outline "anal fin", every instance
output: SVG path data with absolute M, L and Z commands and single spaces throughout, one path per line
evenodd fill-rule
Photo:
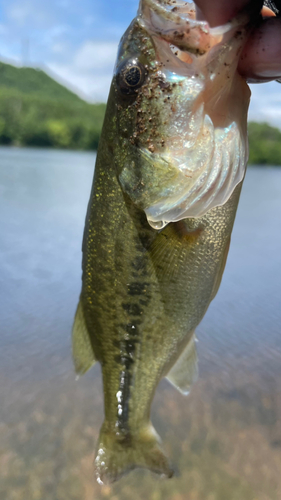
M 75 317 L 74 322 L 72 333 L 72 347 L 73 359 L 76 373 L 81 375 L 85 373 L 94 365 L 96 361 L 93 350 L 87 327 L 85 321 L 82 304 L 80 299 L 77 309 Z
M 174 365 L 166 376 L 170 383 L 180 391 L 184 395 L 188 395 L 190 391 L 191 385 L 197 380 L 198 376 L 198 360 L 196 346 L 195 344 L 196 340 L 195 333 L 193 333 L 192 337 Z

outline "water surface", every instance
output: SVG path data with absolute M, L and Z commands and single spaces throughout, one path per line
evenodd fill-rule
M 0 498 L 7 500 L 87 500 L 107 498 L 114 500 L 139 499 L 160 500 L 280 500 L 281 496 L 281 283 L 281 168 L 249 167 L 243 189 L 226 269 L 219 293 L 197 330 L 200 376 L 189 397 L 185 399 L 163 380 L 158 388 L 152 410 L 152 421 L 163 439 L 163 445 L 177 470 L 177 477 L 165 482 L 147 471 L 135 471 L 113 486 L 101 488 L 94 482 L 93 469 L 94 448 L 103 416 L 101 380 L 98 366 L 77 382 L 73 373 L 70 345 L 70 332 L 81 284 L 81 244 L 85 214 L 92 181 L 95 154 L 89 153 L 0 148 L 0 281 Z

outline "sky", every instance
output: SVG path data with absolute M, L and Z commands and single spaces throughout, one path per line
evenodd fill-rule
M 0 0 L 0 60 L 19 65 L 26 65 L 41 68 L 90 102 L 106 102 L 119 40 L 136 13 L 139 0 Z M 251 85 L 252 99 L 249 114 L 250 120 L 265 121 L 281 128 L 281 85 L 275 82 L 267 84 L 257 85 Z

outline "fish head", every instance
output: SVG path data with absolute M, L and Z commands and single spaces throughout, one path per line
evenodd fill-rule
M 137 206 L 145 211 L 149 224 L 156 229 L 164 227 L 167 223 L 189 217 L 199 217 L 212 208 L 225 203 L 244 176 L 247 159 L 247 112 L 250 94 L 247 84 L 237 72 L 238 60 L 251 26 L 249 11 L 244 11 L 226 25 L 212 28 L 204 21 L 196 20 L 196 10 L 193 3 L 179 0 L 159 2 L 155 0 L 141 0 L 137 17 L 133 21 L 121 40 L 112 84 L 115 103 L 115 117 L 117 136 L 115 147 L 115 160 L 119 181 L 124 191 Z

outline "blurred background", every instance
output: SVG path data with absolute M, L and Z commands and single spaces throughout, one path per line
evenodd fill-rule
M 252 86 L 253 96 L 249 114 L 250 163 L 243 189 L 225 273 L 219 293 L 197 331 L 200 376 L 189 397 L 185 399 L 164 381 L 158 387 L 152 410 L 152 420 L 176 469 L 176 477 L 165 482 L 146 471 L 135 471 L 114 486 L 101 488 L 95 482 L 93 471 L 94 450 L 103 415 L 103 400 L 99 366 L 76 382 L 71 359 L 70 333 L 81 284 L 81 245 L 85 214 L 91 186 L 97 146 L 119 39 L 135 15 L 138 1 L 56 0 L 0 0 L 0 307 L 0 500 L 87 500 L 109 498 L 113 500 L 141 499 L 158 500 L 280 500 L 281 494 L 281 335 L 281 288 L 280 283 L 281 243 L 281 86 L 276 83 Z

